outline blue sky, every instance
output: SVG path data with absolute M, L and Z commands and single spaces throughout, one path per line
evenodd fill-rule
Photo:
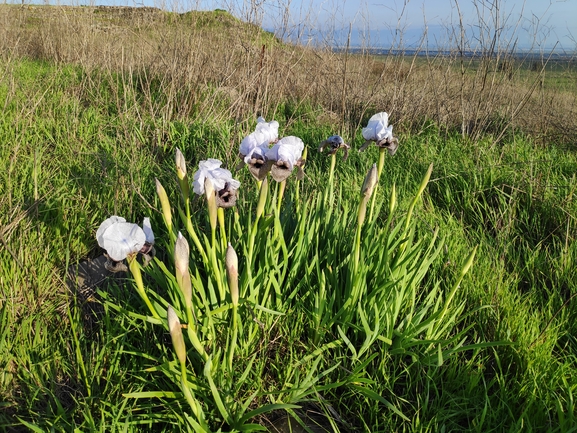
M 503 29 L 503 43 L 516 40 L 518 48 L 549 49 L 556 45 L 558 49 L 573 51 L 577 48 L 577 0 L 373 0 L 257 0 L 261 12 L 258 18 L 265 28 L 278 31 L 282 29 L 284 12 L 288 9 L 290 14 L 286 31 L 298 34 L 309 28 L 313 29 L 312 33 L 318 38 L 317 29 L 334 30 L 334 44 L 344 44 L 351 25 L 351 40 L 354 46 L 364 43 L 386 46 L 401 43 L 405 46 L 418 45 L 426 32 L 426 41 L 429 46 L 442 46 L 454 42 L 447 29 L 454 29 L 459 22 L 459 10 L 469 39 L 488 37 L 492 32 L 496 18 Z M 235 15 L 248 14 L 250 1 L 238 2 L 227 0 L 202 0 L 196 3 L 203 9 L 220 8 L 230 10 L 236 6 Z M 479 33 L 479 22 L 486 22 L 484 35 Z M 495 3 L 499 5 L 499 10 L 490 7 Z
M 300 38 L 305 41 L 342 45 L 346 43 L 348 32 L 351 27 L 351 45 L 389 46 L 394 45 L 409 47 L 418 45 L 424 40 L 429 47 L 445 47 L 455 43 L 455 31 L 461 15 L 467 38 L 471 42 L 492 37 L 496 22 L 502 30 L 502 45 L 516 41 L 516 47 L 524 49 L 545 50 L 555 47 L 559 50 L 572 51 L 577 50 L 577 0 L 53 0 L 62 3 L 77 2 L 81 4 L 138 5 L 153 6 L 180 11 L 225 9 L 244 19 L 252 18 L 265 28 L 285 37 Z M 251 11 L 251 4 L 256 5 Z M 493 4 L 498 4 L 498 11 Z

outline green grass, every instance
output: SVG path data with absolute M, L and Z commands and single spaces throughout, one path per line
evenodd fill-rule
M 362 257 L 368 259 L 359 270 L 366 285 L 364 309 L 340 310 L 347 296 L 351 247 L 354 243 L 359 192 L 367 170 L 378 158 L 376 147 L 359 154 L 360 136 L 354 137 L 352 154 L 345 163 L 337 156 L 333 197 L 324 198 L 331 159 L 315 151 L 319 142 L 334 132 L 330 125 L 317 125 L 314 106 L 285 103 L 275 113 L 283 135 L 298 135 L 307 144 L 309 155 L 296 212 L 296 187 L 290 182 L 279 219 L 263 218 L 253 260 L 261 265 L 253 283 L 269 289 L 259 304 L 283 315 L 240 307 L 242 321 L 233 370 L 228 368 L 225 355 L 230 340 L 227 311 L 220 311 L 212 323 L 207 313 L 228 302 L 197 306 L 205 313 L 202 334 L 212 349 L 214 381 L 228 410 L 239 414 L 246 401 L 245 414 L 260 407 L 271 409 L 248 421 L 265 425 L 284 411 L 270 404 L 289 403 L 328 412 L 336 427 L 358 431 L 570 431 L 575 424 L 576 346 L 575 204 L 577 158 L 574 149 L 534 143 L 519 132 L 495 146 L 490 135 L 474 143 L 431 126 L 419 131 L 397 131 L 402 143 L 395 157 L 386 158 L 378 192 L 376 219 L 363 228 Z M 230 120 L 194 122 L 160 121 L 145 114 L 143 94 L 124 96 L 122 80 L 113 81 L 104 74 L 88 75 L 78 66 L 57 66 L 41 62 L 20 60 L 1 64 L 9 73 L 0 82 L 0 94 L 6 102 L 0 122 L 0 397 L 0 426 L 11 432 L 35 427 L 38 431 L 173 431 L 173 421 L 186 425 L 187 402 L 179 396 L 179 373 L 167 329 L 138 318 L 149 313 L 129 280 L 111 281 L 105 291 L 108 303 L 71 301 L 64 282 L 67 265 L 102 254 L 93 236 L 100 222 L 114 213 L 136 222 L 150 215 L 157 234 L 158 263 L 145 273 L 147 284 L 158 289 L 154 301 L 181 304 L 175 284 L 164 272 L 160 263 L 173 270 L 170 236 L 163 227 L 153 178 L 161 180 L 176 210 L 180 198 L 174 170 L 174 148 L 184 152 L 191 176 L 200 160 L 215 156 L 234 168 L 239 141 L 254 125 L 250 119 L 239 125 Z M 408 321 L 389 324 L 390 275 L 405 275 L 396 288 L 414 296 L 413 323 L 438 317 L 468 255 L 477 246 L 474 264 L 456 288 L 447 329 L 426 346 L 414 343 L 427 339 L 426 332 L 413 335 Z M 258 191 L 246 169 L 237 174 L 242 183 L 238 225 L 232 211 L 227 213 L 228 231 L 241 260 L 241 282 L 250 288 L 246 267 L 249 219 L 253 221 Z M 212 430 L 228 429 L 194 350 L 189 349 L 189 368 L 198 398 L 206 399 L 205 414 Z M 400 235 L 408 210 L 430 162 L 434 164 L 432 177 L 411 219 L 412 234 Z M 216 290 L 216 279 L 196 252 L 192 272 L 204 288 Z M 210 238 L 203 200 L 193 200 L 191 210 L 195 227 Z M 292 255 L 289 267 L 273 230 L 275 221 L 282 223 L 286 245 Z M 410 240 L 404 267 L 396 267 L 392 255 L 406 238 Z M 397 210 L 389 219 L 388 207 L 394 183 L 398 195 Z M 142 392 L 167 392 L 157 398 L 125 398 Z M 333 301 L 320 313 L 320 300 Z M 379 300 L 370 287 L 381 287 Z M 459 345 L 472 345 L 469 350 L 457 351 Z M 282 292 L 274 286 L 283 281 Z

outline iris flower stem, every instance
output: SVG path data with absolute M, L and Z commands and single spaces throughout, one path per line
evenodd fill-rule
M 331 160 L 329 174 L 328 186 L 329 186 L 328 192 L 328 196 L 326 196 L 325 197 L 325 204 L 327 204 L 328 197 L 332 199 L 334 191 L 334 174 L 336 163 L 336 152 L 331 155 Z M 328 208 L 331 209 L 331 207 Z
M 358 270 L 360 258 L 360 252 L 361 232 L 361 226 L 358 226 L 356 231 L 355 240 L 355 257 L 354 268 L 353 273 L 356 274 Z
M 229 373 L 232 374 L 233 368 L 233 363 L 234 353 L 236 349 L 238 333 L 238 322 L 237 305 L 233 304 L 232 311 L 232 335 L 230 344 L 229 348 L 228 359 Z
M 258 204 L 257 205 L 255 221 L 249 236 L 249 242 L 247 254 L 247 270 L 248 282 L 250 290 L 250 296 L 254 296 L 254 289 L 252 277 L 252 272 L 254 249 L 256 235 L 257 233 L 259 220 L 264 211 L 268 195 L 268 180 L 266 177 L 262 182 L 258 182 L 260 191 Z
M 212 266 L 214 275 L 219 293 L 219 295 L 222 302 L 225 298 L 225 293 L 222 281 L 220 269 L 217 258 L 216 253 L 216 227 L 213 227 L 211 231 L 211 239 L 212 243 L 211 254 Z
M 201 414 L 198 403 L 194 398 L 191 393 L 187 380 L 187 373 L 185 364 L 181 362 L 181 387 L 184 395 L 190 407 L 197 419 L 201 420 Z
M 277 208 L 279 215 L 280 213 L 281 207 L 285 189 L 286 187 L 286 179 L 279 183 L 278 191 L 277 204 Z
M 355 235 L 354 265 L 353 270 L 353 275 L 356 275 L 359 267 L 360 256 L 361 234 L 362 226 L 364 222 L 366 214 L 366 208 L 368 203 L 369 197 L 363 196 L 359 204 L 358 218 L 358 222 Z
M 300 194 L 301 182 L 298 180 L 297 179 L 295 193 L 295 198 L 296 210 L 297 214 L 300 214 Z
M 176 234 L 173 229 L 172 220 L 172 213 L 169 200 L 165 190 L 161 183 L 155 178 L 157 194 L 161 204 L 162 213 L 164 222 L 169 233 L 171 238 L 171 242 L 175 242 L 176 238 Z
M 205 350 L 198 337 L 197 332 L 197 328 L 195 319 L 194 314 L 192 309 L 192 305 L 186 305 L 186 311 L 188 323 L 187 331 L 189 339 L 194 347 L 204 360 L 205 362 L 208 358 L 208 355 Z
M 334 174 L 336 163 L 336 152 L 334 152 L 331 156 L 331 161 L 329 175 L 329 183 L 331 196 L 332 196 L 333 188 Z
M 255 242 L 256 234 L 258 227 L 258 223 L 259 219 L 257 216 L 254 223 L 250 234 L 248 252 L 248 256 L 252 262 L 252 259 L 254 250 L 254 246 Z
M 186 228 L 187 232 L 193 241 L 194 243 L 201 255 L 204 263 L 208 263 L 208 259 L 205 251 L 196 233 L 192 224 L 192 220 L 190 216 L 190 212 L 188 210 L 188 214 L 186 220 Z
M 380 178 L 384 165 L 385 157 L 387 149 L 383 148 L 379 148 L 379 159 L 377 169 L 377 177 L 380 182 Z M 374 208 L 377 194 L 379 183 L 378 181 L 374 189 L 371 200 L 371 204 L 369 216 L 369 221 L 372 221 L 373 219 Z
M 141 273 L 140 266 L 136 258 L 138 256 L 135 254 L 132 255 L 128 256 L 127 260 L 129 264 L 129 268 L 132 274 L 136 284 L 138 293 L 144 301 L 148 307 L 152 314 L 155 319 L 161 319 L 148 297 L 145 291 Z
M 220 229 L 221 237 L 221 241 L 222 251 L 226 251 L 227 244 L 228 244 L 227 240 L 225 222 L 224 209 L 220 206 L 217 211 L 218 220 Z
M 258 229 L 258 225 L 259 217 L 257 216 L 254 223 L 250 234 L 249 241 L 248 251 L 246 259 L 247 259 L 247 270 L 248 282 L 250 290 L 250 294 L 252 298 L 254 289 L 253 285 L 252 272 L 253 259 L 254 247 L 257 229 Z
M 375 163 L 366 175 L 361 191 L 361 199 L 359 203 L 357 230 L 355 240 L 354 273 L 353 278 L 355 278 L 359 266 L 360 254 L 361 230 L 366 218 L 367 205 L 371 197 L 374 193 L 375 188 L 378 183 L 378 171 Z
M 282 200 L 286 186 L 286 179 L 278 183 L 278 188 L 277 205 L 275 214 L 275 218 L 279 223 L 275 223 L 274 234 L 274 239 L 278 239 L 281 234 L 280 223 L 280 214 L 281 210 Z
M 296 211 L 297 215 L 300 214 L 300 190 L 302 186 L 300 180 L 304 179 L 304 168 L 306 164 L 307 159 L 308 151 L 307 147 L 305 147 L 301 156 L 301 161 L 300 170 L 301 176 L 297 176 L 296 186 L 295 193 L 295 203 Z

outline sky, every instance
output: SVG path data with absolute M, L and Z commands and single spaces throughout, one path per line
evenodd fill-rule
M 232 1 L 205 0 L 198 3 L 201 8 L 208 9 L 220 8 L 230 10 L 241 4 L 241 9 L 235 9 L 234 14 L 257 19 L 265 29 L 302 38 L 308 36 L 314 41 L 323 40 L 334 45 L 345 45 L 350 31 L 351 45 L 392 46 L 416 47 L 423 44 L 432 47 L 454 46 L 461 34 L 459 26 L 462 19 L 465 36 L 470 44 L 486 42 L 494 37 L 496 28 L 500 28 L 499 39 L 501 44 L 509 46 L 514 42 L 519 49 L 541 50 L 555 48 L 561 50 L 574 51 L 577 47 L 577 0 L 359 0 L 257 0 L 236 2 Z
M 224 9 L 245 20 L 252 21 L 284 38 L 322 45 L 345 46 L 350 33 L 350 46 L 389 47 L 393 46 L 441 48 L 454 46 L 464 39 L 472 46 L 496 39 L 503 48 L 510 48 L 514 44 L 517 49 L 577 51 L 577 0 L 51 0 L 63 3 L 69 1 L 92 5 L 99 4 L 137 6 L 153 6 L 176 11 Z

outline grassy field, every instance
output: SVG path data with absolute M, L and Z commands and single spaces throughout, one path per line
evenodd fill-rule
M 535 431 L 570 432 L 577 425 L 574 395 L 577 391 L 576 288 L 577 91 L 574 69 L 568 66 L 536 71 L 522 64 L 511 76 L 496 64 L 460 65 L 458 58 L 421 59 L 348 55 L 287 45 L 223 12 L 176 15 L 155 10 L 19 7 L 2 5 L 0 77 L 0 425 L 5 431 L 176 431 L 217 431 L 286 430 L 286 423 L 302 423 L 313 431 Z M 133 272 L 106 279 L 93 294 L 78 293 L 67 286 L 67 269 L 103 255 L 94 235 L 101 222 L 113 214 L 139 224 L 149 215 L 156 237 L 157 258 L 143 270 L 144 290 L 154 309 L 147 308 Z M 283 195 L 281 185 L 269 179 L 267 197 L 245 167 L 237 171 L 239 142 L 255 128 L 257 113 L 280 122 L 279 136 L 300 136 L 308 153 L 303 180 L 290 175 Z M 199 161 L 218 157 L 241 183 L 237 205 L 225 211 L 222 225 L 212 227 L 204 197 L 183 200 L 175 166 L 176 148 L 185 155 L 190 188 Z M 359 221 L 364 178 L 381 153 L 374 144 L 361 154 L 361 127 L 378 111 L 387 111 L 401 145 L 394 156 L 387 155 L 364 221 Z M 175 235 L 180 230 L 188 242 L 193 299 L 188 307 L 175 264 Z M 338 132 L 353 146 L 347 161 L 317 151 L 320 141 Z M 177 358 L 167 321 L 169 303 L 179 316 L 187 350 L 184 364 Z M 224 261 L 228 240 L 238 255 L 240 302 L 235 306 Z M 167 226 L 155 179 L 163 185 L 170 201 L 172 227 Z

